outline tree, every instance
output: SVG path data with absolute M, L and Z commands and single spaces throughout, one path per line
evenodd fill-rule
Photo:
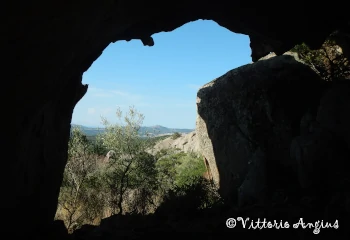
M 129 184 L 129 188 L 132 189 L 132 194 L 130 197 L 129 202 L 130 210 L 133 212 L 137 212 L 142 214 L 146 214 L 154 209 L 157 205 L 155 202 L 155 195 L 158 189 L 157 174 L 156 164 L 156 160 L 153 155 L 143 152 L 136 156 L 134 168 L 135 176 L 133 180 L 134 181 Z
M 136 111 L 134 107 L 130 107 L 128 112 L 125 116 L 119 108 L 116 114 L 118 119 L 121 123 L 112 124 L 102 117 L 102 122 L 105 128 L 105 131 L 97 137 L 102 141 L 104 147 L 109 150 L 113 150 L 114 152 L 109 161 L 104 176 L 104 181 L 110 195 L 109 204 L 114 214 L 118 210 L 119 215 L 124 213 L 124 206 L 131 197 L 127 198 L 133 194 L 136 190 L 145 189 L 149 186 L 155 185 L 154 182 L 156 178 L 155 159 L 154 157 L 146 153 L 146 150 L 149 146 L 148 137 L 142 139 L 139 135 L 139 131 L 143 122 L 144 116 Z M 134 193 L 132 201 L 136 201 Z M 150 190 L 153 188 L 147 188 Z
M 71 229 L 74 224 L 81 225 L 84 219 L 93 218 L 97 216 L 91 214 L 91 206 L 88 208 L 85 204 L 92 201 L 88 198 L 94 195 L 89 193 L 88 181 L 96 169 L 96 155 L 93 154 L 93 149 L 89 141 L 79 128 L 76 127 L 72 129 L 70 139 L 68 145 L 68 158 L 64 173 L 63 181 L 61 186 L 58 204 L 58 214 L 65 222 L 68 229 Z M 66 214 L 64 214 L 59 210 L 63 210 Z
M 298 53 L 300 59 L 308 65 L 323 79 L 327 81 L 333 81 L 339 79 L 350 79 L 350 65 L 349 60 L 345 57 L 341 48 L 336 43 L 335 39 L 338 33 L 336 32 L 329 36 L 323 44 L 321 48 L 317 50 L 311 50 L 307 45 L 303 43 L 292 48 L 291 51 Z
M 182 136 L 181 135 L 179 132 L 176 132 L 172 134 L 171 138 L 174 140 Z

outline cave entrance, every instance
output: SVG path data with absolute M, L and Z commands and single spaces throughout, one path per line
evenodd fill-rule
M 103 198 L 112 203 L 121 199 L 111 199 L 107 196 L 101 197 L 101 193 L 93 192 L 93 188 L 101 183 L 90 173 L 106 166 L 111 156 L 111 150 L 100 147 L 89 149 L 89 144 L 96 141 L 97 134 L 101 132 L 105 126 L 101 122 L 101 116 L 114 123 L 117 107 L 123 112 L 127 112 L 130 106 L 134 106 L 136 110 L 145 116 L 141 126 L 155 128 L 160 131 L 160 135 L 171 134 L 182 131 L 186 133 L 194 130 L 196 121 L 196 94 L 199 87 L 232 69 L 251 62 L 249 42 L 249 36 L 233 33 L 212 21 L 200 20 L 186 24 L 170 33 L 159 33 L 152 36 L 155 43 L 152 47 L 143 46 L 141 40 L 122 41 L 109 45 L 102 55 L 93 64 L 83 77 L 83 83 L 89 85 L 87 93 L 78 103 L 73 112 L 72 126 L 79 126 L 85 138 L 76 133 L 76 141 L 70 142 L 70 157 L 67 164 L 61 190 L 56 218 L 64 220 L 68 228 L 73 230 L 78 226 L 84 224 L 98 224 L 100 219 L 109 216 L 115 212 L 108 210 L 103 210 L 102 215 L 96 213 L 95 209 L 104 209 L 100 205 Z M 212 178 L 208 162 L 198 157 L 210 179 Z M 139 191 L 131 191 L 130 194 L 145 194 L 146 188 Z M 92 207 L 95 211 L 87 212 L 83 209 Z M 73 155 L 81 150 L 78 156 Z M 151 165 L 153 160 L 147 159 Z M 128 163 L 127 155 L 124 162 Z M 194 160 L 198 159 L 191 154 Z M 86 164 L 87 160 L 91 165 Z
M 78 103 L 74 109 L 72 123 L 87 126 L 102 126 L 100 116 L 102 115 L 108 118 L 114 118 L 116 105 L 126 111 L 131 104 L 146 115 L 144 124 L 149 126 L 160 125 L 168 127 L 189 128 L 195 128 L 196 106 L 196 93 L 199 87 L 232 69 L 251 62 L 249 42 L 249 36 L 234 33 L 222 27 L 213 21 L 205 20 L 198 20 L 184 25 L 171 32 L 159 33 L 152 35 L 155 43 L 152 47 L 143 46 L 141 40 L 119 41 L 108 46 L 103 53 L 83 75 L 83 83 L 89 85 L 87 93 Z

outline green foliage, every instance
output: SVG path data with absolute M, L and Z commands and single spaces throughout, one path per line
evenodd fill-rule
M 179 164 L 178 155 L 170 155 L 170 156 L 159 158 L 156 164 L 156 165 L 158 172 L 158 177 L 159 181 L 161 184 L 160 186 L 163 190 L 165 192 L 174 187 L 174 186 L 176 179 L 176 166 Z
M 91 153 L 91 146 L 89 141 L 79 128 L 73 128 L 71 132 L 71 136 L 68 145 L 68 158 L 79 158 L 82 154 L 86 155 L 90 153 Z
M 88 182 L 96 169 L 96 158 L 93 153 L 93 148 L 86 137 L 79 128 L 73 128 L 68 145 L 68 159 L 65 170 L 61 188 L 59 198 L 59 208 L 66 212 L 61 217 L 65 222 L 68 229 L 69 229 L 75 224 L 81 225 L 87 220 L 91 220 L 96 217 L 98 206 L 96 206 L 97 202 L 93 200 L 94 197 L 89 192 Z M 86 203 L 90 203 L 89 207 Z
M 169 137 L 168 135 L 163 135 L 165 136 L 159 136 L 148 138 L 143 138 L 144 140 L 148 142 L 148 147 L 150 148 L 154 147 L 156 143 Z
M 176 132 L 172 134 L 171 138 L 174 140 L 182 136 L 181 135 L 179 132 Z
M 171 189 L 175 187 L 181 187 L 187 184 L 191 184 L 196 181 L 198 177 L 202 177 L 206 171 L 206 168 L 203 159 L 199 158 L 194 154 L 181 152 L 177 153 L 173 151 L 169 150 L 162 150 L 155 155 L 159 157 L 156 165 L 159 173 L 159 178 L 162 183 L 162 186 L 166 189 Z
M 106 147 L 104 146 L 102 140 L 98 138 L 96 136 L 94 140 L 90 140 L 91 146 L 92 144 L 93 152 L 96 154 L 100 156 L 104 156 L 106 155 L 108 151 Z
M 157 208 L 156 214 L 163 215 L 184 215 L 188 216 L 195 213 L 201 209 L 214 207 L 214 206 L 223 204 L 223 203 L 214 185 L 209 181 L 201 177 L 196 177 L 191 183 L 176 187 L 168 191 L 168 193 L 164 196 L 164 200 L 161 205 Z
M 130 156 L 134 154 L 142 152 L 146 147 L 147 141 L 143 140 L 138 136 L 138 132 L 140 128 L 144 118 L 144 116 L 136 111 L 133 107 L 130 107 L 128 114 L 124 116 L 121 110 L 119 108 L 116 113 L 117 118 L 121 123 L 112 124 L 106 119 L 102 117 L 102 122 L 105 128 L 104 132 L 98 135 L 97 139 L 102 142 L 103 145 L 108 151 L 113 150 L 115 153 L 115 158 L 121 157 L 126 154 Z
M 179 159 L 180 163 L 177 167 L 176 172 L 176 180 L 175 184 L 180 187 L 189 184 L 196 182 L 198 177 L 202 177 L 205 172 L 206 172 L 206 168 L 203 159 L 196 156 L 197 155 L 191 154 L 187 154 L 189 155 L 184 156 Z
M 97 137 L 103 144 L 105 148 L 114 152 L 110 159 L 104 176 L 104 180 L 110 194 L 110 199 L 109 204 L 115 213 L 118 208 L 118 213 L 123 213 L 125 202 L 129 201 L 128 197 L 133 190 L 148 189 L 148 190 L 153 189 L 149 186 L 154 186 L 156 181 L 156 175 L 155 160 L 153 156 L 145 152 L 149 145 L 148 138 L 141 138 L 138 133 L 143 121 L 144 116 L 131 107 L 125 117 L 119 109 L 117 112 L 117 117 L 123 124 L 110 124 L 106 119 L 102 119 L 105 131 Z
M 308 65 L 323 79 L 327 81 L 333 81 L 339 79 L 350 79 L 350 67 L 349 60 L 344 56 L 340 47 L 336 45 L 336 43 L 333 39 L 334 32 L 323 44 L 321 48 L 317 50 L 312 50 L 304 43 L 297 45 L 289 51 L 298 53 L 300 59 Z
M 158 159 L 159 159 L 167 155 L 168 155 L 168 150 L 166 149 L 162 149 L 156 153 L 155 158 Z
M 64 220 L 67 228 L 71 230 L 84 224 L 95 224 L 104 217 L 108 217 L 112 214 L 123 214 L 127 212 L 131 213 L 148 214 L 153 212 L 161 205 L 159 212 L 165 211 L 179 211 L 169 208 L 174 207 L 182 210 L 178 212 L 195 211 L 202 208 L 210 207 L 219 200 L 216 190 L 211 183 L 201 177 L 206 170 L 203 159 L 197 157 L 196 155 L 182 152 L 177 149 L 163 149 L 154 156 L 146 152 L 155 144 L 155 138 L 140 137 L 138 132 L 143 120 L 143 115 L 138 113 L 134 108 L 130 108 L 129 112 L 124 116 L 121 111 L 117 110 L 117 117 L 121 123 L 112 124 L 103 118 L 104 130 L 94 139 L 90 139 L 83 134 L 81 129 L 73 128 L 69 142 L 67 164 L 65 170 L 59 198 L 59 206 L 56 214 L 56 218 Z M 105 155 L 112 150 L 114 154 L 110 155 L 107 161 Z

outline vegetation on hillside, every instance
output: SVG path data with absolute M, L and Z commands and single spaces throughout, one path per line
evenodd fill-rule
M 174 140 L 182 136 L 181 135 L 179 132 L 176 132 L 172 134 L 171 138 Z
M 138 134 L 139 129 L 143 122 L 144 116 L 131 107 L 128 113 L 124 114 L 118 109 L 117 118 L 120 123 L 112 124 L 106 119 L 101 119 L 106 129 L 90 141 L 80 128 L 73 128 L 69 144 L 68 159 L 60 192 L 56 219 L 62 219 L 70 232 L 84 224 L 99 224 L 100 220 L 115 214 L 138 214 L 145 215 L 157 212 L 161 213 L 174 211 L 174 206 L 181 204 L 186 211 L 194 211 L 204 208 L 208 208 L 221 201 L 214 185 L 203 177 L 206 170 L 203 159 L 193 154 L 163 149 L 153 156 L 145 151 L 166 135 L 157 139 L 151 137 L 141 138 Z M 109 158 L 105 157 L 108 152 Z
M 195 129 L 177 129 L 169 128 L 157 125 L 158 126 L 141 126 L 138 132 L 140 136 L 152 135 L 155 137 L 161 135 L 170 135 L 175 132 L 184 133 L 189 133 L 193 131 Z M 97 135 L 105 131 L 104 127 L 89 127 L 81 125 L 71 124 L 71 128 L 78 128 L 90 139 L 95 139 Z

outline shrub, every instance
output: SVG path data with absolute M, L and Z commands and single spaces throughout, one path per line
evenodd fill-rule
M 165 215 L 169 214 L 172 215 L 185 215 L 187 216 L 195 214 L 198 210 L 206 208 L 210 208 L 222 203 L 221 199 L 217 191 L 217 190 L 211 182 L 201 177 L 193 178 L 193 181 L 189 184 L 185 184 L 181 186 L 177 186 L 172 189 L 165 195 L 162 203 L 156 211 L 156 214 Z
M 60 191 L 58 202 L 57 217 L 63 219 L 68 230 L 72 229 L 74 225 L 81 225 L 88 221 L 97 217 L 97 212 L 95 211 L 99 206 L 94 205 L 99 202 L 93 201 L 94 194 L 90 194 L 91 190 L 88 185 L 89 180 L 96 170 L 96 157 L 93 153 L 92 146 L 86 137 L 79 128 L 73 128 L 72 131 L 68 146 L 68 160 L 65 168 L 64 175 Z M 88 207 L 87 203 L 91 203 Z
M 344 55 L 340 47 L 336 43 L 333 39 L 337 37 L 337 31 L 329 36 L 323 44 L 320 49 L 316 50 L 311 50 L 307 45 L 303 43 L 298 45 L 291 49 L 292 52 L 296 52 L 301 60 L 305 62 L 311 68 L 324 80 L 329 81 L 333 81 L 339 79 L 350 79 L 350 65 L 349 60 Z
M 182 136 L 181 135 L 181 134 L 177 132 L 176 132 L 172 134 L 171 138 L 174 140 Z
M 196 182 L 198 177 L 202 177 L 205 172 L 206 172 L 206 168 L 203 159 L 199 157 L 192 153 L 190 153 L 183 156 L 182 155 L 179 159 L 179 163 L 176 169 L 176 179 L 175 184 L 180 187 L 185 185 L 187 184 L 191 184 Z

